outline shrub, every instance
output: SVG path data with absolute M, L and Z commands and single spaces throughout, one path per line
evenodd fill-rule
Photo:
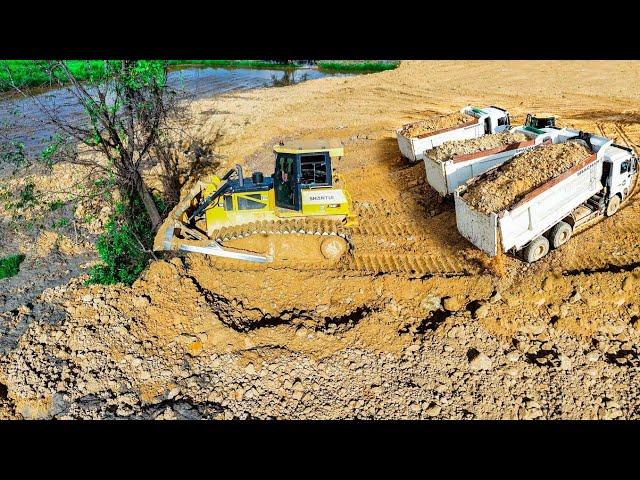
M 15 254 L 6 257 L 0 258 L 0 279 L 12 277 L 16 275 L 19 271 L 19 267 L 22 262 L 25 258 L 25 256 L 21 254 Z
M 118 203 L 114 212 L 105 227 L 105 232 L 98 237 L 96 248 L 101 259 L 101 263 L 91 268 L 88 283 L 110 284 L 123 283 L 129 286 L 135 281 L 146 266 L 150 258 L 154 235 L 150 220 L 140 201 L 135 200 L 127 210 L 124 203 Z M 162 201 L 155 199 L 159 209 L 162 213 L 166 209 Z

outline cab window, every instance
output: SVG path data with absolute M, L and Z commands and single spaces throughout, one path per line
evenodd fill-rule
M 226 211 L 230 211 L 233 210 L 232 196 L 231 195 L 228 195 L 224 196 L 224 208 Z
M 239 210 L 255 210 L 265 208 L 266 204 L 261 202 L 261 194 L 250 194 L 245 196 L 238 196 L 237 201 Z
M 620 173 L 622 174 L 627 173 L 630 169 L 630 163 L 629 161 L 625 161 L 621 163 L 620 169 Z
M 328 183 L 327 176 L 327 160 L 325 154 L 321 154 L 317 155 L 307 155 L 301 156 L 301 181 L 302 185 L 320 184 Z

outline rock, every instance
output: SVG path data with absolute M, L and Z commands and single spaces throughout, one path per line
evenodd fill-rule
M 593 350 L 589 352 L 588 352 L 586 356 L 587 361 L 590 362 L 596 362 L 599 360 L 600 356 L 600 352 L 596 351 L 598 350 Z
M 492 296 L 490 299 L 491 304 L 492 303 L 496 303 L 502 300 L 502 294 L 498 291 L 496 291 Z
M 447 333 L 447 337 L 452 338 L 457 338 L 461 336 L 464 332 L 464 328 L 462 326 L 456 325 L 451 328 Z
M 492 367 L 492 360 L 486 355 L 480 352 L 479 351 L 469 362 L 469 367 L 474 370 L 490 370 Z
M 475 310 L 474 314 L 475 318 L 480 319 L 484 318 L 488 315 L 489 311 L 489 308 L 487 304 L 483 304 Z
M 150 303 L 149 298 L 143 295 L 144 296 L 137 296 L 133 298 L 132 303 L 134 307 L 139 308 L 143 308 L 147 307 Z
M 441 298 L 430 294 L 423 298 L 420 304 L 421 308 L 428 312 L 441 309 L 442 307 L 442 303 Z
M 188 345 L 187 350 L 187 352 L 189 355 L 194 357 L 200 355 L 203 349 L 203 343 L 199 341 L 195 341 Z
M 632 275 L 627 275 L 629 276 L 625 277 L 622 283 L 622 290 L 625 291 L 632 291 L 636 283 L 636 278 Z
M 405 349 L 405 353 L 410 355 L 415 353 L 419 351 L 421 348 L 422 347 L 418 344 L 413 344 L 411 345 Z
M 256 373 L 256 370 L 253 364 L 254 363 L 248 363 L 244 370 L 246 374 L 253 375 Z
M 463 306 L 460 297 L 456 296 L 451 296 L 453 297 L 448 297 L 444 298 L 443 303 L 443 305 L 444 309 L 451 312 L 460 310 Z
M 566 356 L 562 354 L 560 354 L 558 358 L 560 362 L 559 368 L 562 370 L 570 370 L 572 367 L 572 363 L 570 359 Z
M 429 417 L 434 417 L 438 416 L 441 412 L 441 407 L 437 404 L 433 402 L 431 402 L 424 410 L 424 414 L 428 416 Z
M 512 350 L 514 351 L 510 351 L 506 356 L 508 361 L 512 363 L 516 362 L 520 359 L 521 355 L 517 350 Z

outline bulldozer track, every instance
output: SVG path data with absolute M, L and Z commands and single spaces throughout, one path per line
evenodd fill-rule
M 253 222 L 238 226 L 224 227 L 213 232 L 211 237 L 219 242 L 223 242 L 247 237 L 247 236 L 263 234 L 276 235 L 299 234 L 329 236 L 336 235 L 346 239 L 351 246 L 351 240 L 349 231 L 340 223 L 336 221 L 324 219 L 294 219 L 292 220 L 264 221 Z
M 242 272 L 240 271 L 259 271 L 269 269 L 283 269 L 303 271 L 321 271 L 350 272 L 366 274 L 403 274 L 415 276 L 460 276 L 480 273 L 480 269 L 476 266 L 461 259 L 445 255 L 413 254 L 404 254 L 380 252 L 376 253 L 364 252 L 366 253 L 356 253 L 346 260 L 335 265 L 327 265 L 308 263 L 300 263 L 288 266 L 267 264 L 256 264 L 217 258 L 212 262 L 213 267 L 219 270 Z
M 350 259 L 347 269 L 368 273 L 401 273 L 420 276 L 439 275 L 466 275 L 480 272 L 478 268 L 462 259 L 447 255 L 376 253 L 357 253 Z
M 418 253 L 393 253 L 386 251 L 373 251 L 367 248 L 361 250 L 357 245 L 358 227 L 348 229 L 335 221 L 318 219 L 297 219 L 288 221 L 255 222 L 237 227 L 226 227 L 214 232 L 214 237 L 219 243 L 258 234 L 281 235 L 293 234 L 304 235 L 337 235 L 346 239 L 350 247 L 350 251 L 346 258 L 335 264 L 309 263 L 301 262 L 294 265 L 266 264 L 256 264 L 219 258 L 214 259 L 211 265 L 218 270 L 235 271 L 257 271 L 267 269 L 290 269 L 308 271 L 345 271 L 381 274 L 405 274 L 419 276 L 444 275 L 464 275 L 478 272 L 478 267 L 464 259 L 442 252 L 442 245 L 432 239 L 420 237 L 405 239 L 410 243 L 412 248 L 423 251 L 431 248 L 440 250 L 438 254 Z M 419 233 L 417 228 L 413 229 L 407 224 L 388 225 L 372 233 L 371 229 L 364 228 L 364 236 L 381 235 L 383 241 L 388 237 L 393 241 L 404 235 L 414 235 Z

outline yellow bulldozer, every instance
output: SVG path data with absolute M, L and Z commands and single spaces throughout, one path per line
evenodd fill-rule
M 156 235 L 153 250 L 196 252 L 221 257 L 261 263 L 292 260 L 308 262 L 335 263 L 352 249 L 349 230 L 357 221 L 351 210 L 351 199 L 340 176 L 333 171 L 332 162 L 340 160 L 344 153 L 342 145 L 334 140 L 296 141 L 274 145 L 275 171 L 269 178 L 256 171 L 249 177 L 244 177 L 242 168 L 239 164 L 222 177 L 212 176 L 205 182 L 199 181 L 173 210 Z

